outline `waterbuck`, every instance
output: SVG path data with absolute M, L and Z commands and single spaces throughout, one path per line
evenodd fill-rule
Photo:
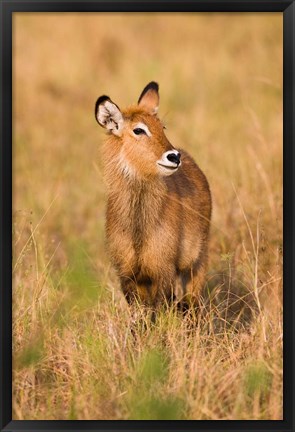
M 159 103 L 159 88 L 157 83 L 151 81 L 141 93 L 137 104 L 122 110 L 107 96 L 98 97 L 95 107 L 95 115 L 98 123 L 108 131 L 108 137 L 103 146 L 101 153 L 103 159 L 107 192 L 106 234 L 111 260 L 119 276 L 122 290 L 129 304 L 135 300 L 154 308 L 163 303 L 168 304 L 175 299 L 176 280 L 180 278 L 184 298 L 197 300 L 205 279 L 207 260 L 208 238 L 211 214 L 211 195 L 206 177 L 188 153 L 172 146 L 165 134 L 165 128 L 157 115 Z

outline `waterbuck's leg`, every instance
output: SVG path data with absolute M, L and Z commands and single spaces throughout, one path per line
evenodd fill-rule
M 182 285 L 183 290 L 183 294 L 182 298 L 180 302 L 183 309 L 187 309 L 191 306 L 198 307 L 200 295 L 205 283 L 206 274 L 207 268 L 207 259 L 201 259 L 203 260 L 198 259 L 190 268 L 183 270 L 180 274 Z
M 154 302 L 154 298 L 157 291 L 155 282 L 153 282 L 151 278 L 147 277 L 138 277 L 137 279 L 129 277 L 121 277 L 121 288 L 124 295 L 129 305 L 139 302 L 138 303 L 145 306 L 152 306 Z
M 121 289 L 123 293 L 128 304 L 131 305 L 139 301 L 139 297 L 136 285 L 134 281 L 130 278 L 126 277 L 121 277 L 120 280 L 121 285 Z
M 153 279 L 146 277 L 147 278 L 142 278 L 134 282 L 131 280 L 127 282 L 125 278 L 121 283 L 122 290 L 128 303 L 131 304 L 136 300 L 140 302 L 140 304 L 144 305 L 148 307 L 155 307 L 166 304 L 169 305 L 172 303 L 175 298 L 174 291 L 175 293 L 175 278 L 162 278 Z
M 162 276 L 154 281 L 153 281 L 150 292 L 151 304 L 154 308 L 155 307 L 162 305 L 170 306 L 175 299 L 175 287 L 176 275 L 173 274 Z

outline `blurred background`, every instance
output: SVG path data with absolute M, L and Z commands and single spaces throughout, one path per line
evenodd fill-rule
M 170 418 L 179 409 L 179 418 L 281 418 L 281 345 L 273 343 L 271 353 L 264 345 L 281 337 L 282 223 L 282 14 L 278 13 L 188 13 L 14 13 L 13 18 L 13 203 L 14 381 L 14 418 L 146 418 Z M 189 398 L 178 395 L 183 402 L 163 403 L 163 413 L 152 412 L 161 402 L 151 402 L 151 414 L 130 409 L 130 400 L 123 397 L 126 376 L 132 376 L 132 366 L 125 357 L 121 372 L 107 368 L 116 349 L 110 342 L 116 338 L 106 323 L 113 320 L 119 335 L 125 308 L 119 290 L 116 276 L 110 266 L 104 242 L 105 191 L 100 153 L 104 132 L 94 119 L 94 106 L 98 95 L 107 94 L 121 107 L 136 102 L 144 86 L 151 80 L 159 82 L 161 99 L 159 114 L 167 128 L 167 137 L 175 147 L 189 151 L 206 175 L 212 191 L 213 207 L 208 284 L 212 290 L 225 284 L 217 278 L 222 274 L 253 291 L 257 310 L 262 314 L 256 323 L 262 332 L 262 341 L 252 347 L 246 363 L 241 360 L 241 376 L 232 381 L 227 377 L 230 402 L 221 397 L 214 402 L 214 388 L 206 383 L 213 406 L 203 406 L 193 390 Z M 237 401 L 244 372 L 249 375 L 251 402 L 249 406 L 249 392 Z M 92 388 L 95 362 L 100 365 L 102 374 L 97 376 L 97 383 L 104 382 L 106 392 Z M 273 323 L 269 335 L 266 326 L 270 316 L 278 317 L 276 331 Z M 170 394 L 173 380 L 170 374 L 165 383 L 165 394 Z M 257 351 L 261 357 L 258 371 L 252 368 Z M 112 388 L 104 380 L 104 367 L 113 380 Z M 251 386 L 252 380 L 262 382 L 257 395 Z M 86 403 L 86 395 L 100 394 L 90 403 Z M 268 364 L 274 364 L 270 381 Z M 80 381 L 78 377 L 86 371 L 90 373 Z M 225 376 L 223 368 L 215 381 Z M 151 358 L 161 359 L 162 351 Z M 245 357 L 245 348 L 241 349 L 241 359 Z M 56 396 L 57 388 L 61 389 L 60 398 Z M 265 397 L 265 387 L 272 393 Z

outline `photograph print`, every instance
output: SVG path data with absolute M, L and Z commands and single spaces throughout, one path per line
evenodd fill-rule
M 12 396 L 13 420 L 283 420 L 283 13 L 132 13 L 122 12 L 76 13 L 14 12 L 12 22 L 13 128 L 12 157 L 13 166 L 12 221 L 13 231 L 12 296 L 13 308 L 12 331 Z

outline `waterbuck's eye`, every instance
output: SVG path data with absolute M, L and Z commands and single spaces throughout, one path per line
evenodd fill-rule
M 146 134 L 146 131 L 144 129 L 140 128 L 136 128 L 133 130 L 134 134 L 138 135 L 142 134 Z

